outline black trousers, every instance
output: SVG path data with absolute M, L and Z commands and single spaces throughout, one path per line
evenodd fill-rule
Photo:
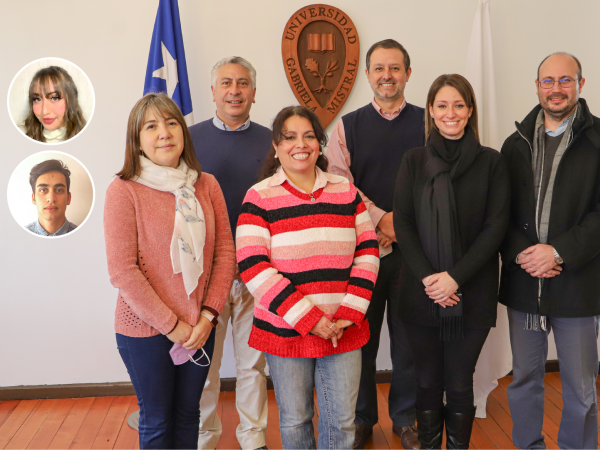
M 389 415 L 395 426 L 409 426 L 415 424 L 415 414 L 414 405 L 416 397 L 416 383 L 413 359 L 411 350 L 402 322 L 393 312 L 393 308 L 390 307 L 391 301 L 399 301 L 399 269 L 401 262 L 401 253 L 396 247 L 392 253 L 381 259 L 379 273 L 369 307 L 366 314 L 369 324 L 371 336 L 369 341 L 362 349 L 362 367 L 360 384 L 356 409 L 355 423 L 364 426 L 374 426 L 378 421 L 377 388 L 375 379 L 376 371 L 376 362 L 379 346 L 382 325 L 387 304 L 387 320 L 390 342 L 390 350 L 393 370 L 388 402 L 389 406 Z
M 427 327 L 404 322 L 405 327 L 414 356 L 417 381 L 417 390 L 416 409 L 423 411 L 441 409 L 443 405 L 443 396 L 446 391 L 446 407 L 455 412 L 472 412 L 474 404 L 473 383 L 473 376 L 479 355 L 489 333 L 490 329 L 464 329 L 464 338 L 452 341 L 441 341 L 439 337 L 439 327 Z

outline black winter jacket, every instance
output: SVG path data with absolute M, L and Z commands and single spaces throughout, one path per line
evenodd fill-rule
M 544 279 L 539 313 L 546 316 L 567 318 L 600 315 L 600 120 L 591 114 L 584 99 L 580 99 L 578 111 L 573 123 L 571 140 L 563 155 L 557 170 L 552 197 L 547 243 L 553 246 L 564 260 L 562 273 L 554 278 Z M 541 108 L 538 104 L 520 124 L 516 123 L 517 131 L 506 140 L 501 151 L 510 172 L 511 190 L 511 211 L 509 229 L 501 249 L 503 262 L 500 292 L 500 302 L 520 312 L 537 314 L 538 281 L 515 263 L 516 256 L 526 248 L 539 243 L 535 223 L 535 200 L 532 161 L 532 143 L 536 119 Z

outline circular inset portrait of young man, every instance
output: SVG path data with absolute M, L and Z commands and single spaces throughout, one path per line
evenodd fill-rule
M 33 235 L 49 238 L 64 237 L 76 231 L 85 223 L 93 208 L 95 194 L 93 182 L 88 171 L 79 160 L 63 152 L 46 151 L 32 155 L 20 163 L 14 171 L 9 181 L 7 192 L 9 208 L 13 217 L 19 225 Z
M 13 122 L 19 131 L 32 140 L 46 144 L 59 144 L 77 137 L 86 127 L 92 118 L 95 102 L 93 87 L 88 77 L 78 66 L 66 60 L 57 58 L 43 58 L 30 63 L 20 70 L 14 78 L 9 89 L 8 98 L 8 110 Z

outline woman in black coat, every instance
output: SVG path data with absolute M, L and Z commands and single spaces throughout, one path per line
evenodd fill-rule
M 426 146 L 410 150 L 403 159 L 396 184 L 394 202 L 394 227 L 403 258 L 400 274 L 400 295 L 396 312 L 404 322 L 415 359 L 418 388 L 416 404 L 419 438 L 423 448 L 441 448 L 444 420 L 447 434 L 447 448 L 468 448 L 475 412 L 473 390 L 473 375 L 478 357 L 491 327 L 495 326 L 497 306 L 499 265 L 498 250 L 507 229 L 509 213 L 509 174 L 499 153 L 479 144 L 476 101 L 472 87 L 464 77 L 454 74 L 439 76 L 429 90 L 426 111 Z M 444 391 L 448 402 L 443 405 Z

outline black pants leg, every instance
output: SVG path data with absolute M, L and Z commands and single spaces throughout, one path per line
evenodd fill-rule
M 380 340 L 380 336 L 386 305 L 388 305 L 388 312 L 387 319 L 390 338 L 390 348 L 393 370 L 389 398 L 389 414 L 395 426 L 406 426 L 413 425 L 415 421 L 414 405 L 416 397 L 416 383 L 413 358 L 411 350 L 402 321 L 391 312 L 389 306 L 391 301 L 398 301 L 399 295 L 399 270 L 401 262 L 401 254 L 397 248 L 391 254 L 381 259 L 379 274 L 370 304 L 366 314 L 369 324 L 371 335 L 369 342 L 362 348 L 362 368 L 360 385 L 356 410 L 355 422 L 360 425 L 367 426 L 373 426 L 378 422 L 377 389 L 375 380 L 376 368 L 376 362 Z
M 405 328 L 414 354 L 417 380 L 417 391 L 416 408 L 422 411 L 442 409 L 443 405 L 443 395 L 446 391 L 446 408 L 456 413 L 468 413 L 472 411 L 474 406 L 473 383 L 473 376 L 478 358 L 490 329 L 464 329 L 464 339 L 443 342 L 439 338 L 439 327 L 426 327 L 404 322 Z

